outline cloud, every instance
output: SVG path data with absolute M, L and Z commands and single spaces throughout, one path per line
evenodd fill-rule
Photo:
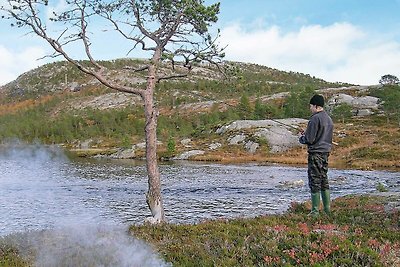
M 243 26 L 236 24 L 223 28 L 221 32 L 221 44 L 227 44 L 226 55 L 228 60 L 256 63 L 281 70 L 302 72 L 333 82 L 346 82 L 358 84 L 376 84 L 381 76 L 387 73 L 398 75 L 400 68 L 400 43 L 393 41 L 374 41 L 380 38 L 370 36 L 359 28 L 349 23 L 336 23 L 328 26 L 314 25 L 303 26 L 298 31 L 285 32 L 275 25 L 268 28 L 258 28 L 248 31 Z
M 9 49 L 4 46 L 0 45 L 0 85 L 3 85 L 17 78 L 21 74 L 34 68 L 41 65 L 45 62 L 37 60 L 47 54 L 44 49 L 39 47 L 28 47 L 18 51 L 16 51 Z

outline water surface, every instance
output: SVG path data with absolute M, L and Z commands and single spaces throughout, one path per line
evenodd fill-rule
M 97 223 L 111 223 L 127 225 L 134 223 L 142 223 L 150 213 L 145 200 L 145 194 L 147 190 L 147 180 L 144 162 L 128 160 L 86 159 L 68 159 L 58 148 L 46 148 L 39 146 L 14 147 L 0 149 L 0 235 L 31 230 L 46 229 L 64 225 L 80 225 Z M 305 167 L 294 167 L 252 164 L 229 165 L 209 163 L 175 162 L 161 164 L 160 169 L 162 180 L 162 191 L 167 218 L 171 223 L 196 223 L 207 219 L 230 218 L 242 216 L 251 217 L 263 214 L 284 212 L 293 201 L 303 201 L 309 198 L 309 190 L 307 184 L 307 172 Z M 399 172 L 344 170 L 330 169 L 329 174 L 333 198 L 348 194 L 374 192 L 378 183 L 382 183 L 392 191 L 400 191 L 400 176 Z

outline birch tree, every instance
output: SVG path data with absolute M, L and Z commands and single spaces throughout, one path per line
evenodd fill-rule
M 195 63 L 205 61 L 219 66 L 223 57 L 223 50 L 217 44 L 219 33 L 214 36 L 210 35 L 210 27 L 217 21 L 218 17 L 220 4 L 216 3 L 206 6 L 202 0 L 65 0 L 63 11 L 59 12 L 54 11 L 48 16 L 50 0 L 6 0 L 1 9 L 3 13 L 2 18 L 10 20 L 12 26 L 26 29 L 35 36 L 40 37 L 50 45 L 54 52 L 49 57 L 62 57 L 83 72 L 94 77 L 101 83 L 107 87 L 118 91 L 134 94 L 140 96 L 144 104 L 145 123 L 146 161 L 148 180 L 148 191 L 146 195 L 146 200 L 152 215 L 147 220 L 152 223 L 159 223 L 165 221 L 165 216 L 161 191 L 160 175 L 157 160 L 157 141 L 156 132 L 158 111 L 154 97 L 155 84 L 163 80 L 184 77 L 189 75 Z M 100 20 L 106 22 L 114 32 L 129 44 L 128 55 L 135 50 L 146 51 L 149 56 L 148 64 L 135 68 L 129 68 L 133 72 L 146 72 L 146 84 L 143 88 L 124 83 L 114 78 L 110 71 L 93 52 L 93 43 L 97 32 L 101 31 L 96 23 Z M 68 48 L 77 43 L 88 60 L 84 61 L 73 56 Z M 168 61 L 171 71 L 169 75 L 164 75 L 160 70 L 160 65 L 163 60 Z M 101 40 L 108 43 L 110 49 L 119 49 L 119 45 L 113 43 L 113 39 Z M 57 25 L 57 31 L 52 29 Z

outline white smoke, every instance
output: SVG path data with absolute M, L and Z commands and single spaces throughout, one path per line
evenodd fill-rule
M 55 146 L 45 146 L 38 144 L 29 145 L 16 141 L 7 143 L 0 144 L 0 186 L 9 190 L 12 197 L 5 192 L 0 197 L 0 243 L 6 243 L 17 248 L 22 256 L 39 267 L 145 267 L 172 266 L 160 258 L 156 252 L 146 243 L 130 236 L 127 231 L 127 226 L 116 226 L 114 221 L 101 218 L 92 212 L 74 195 L 68 191 L 63 190 L 62 175 L 62 165 L 69 161 L 61 149 Z M 60 208 L 64 213 L 60 217 Z M 3 237 L 4 233 L 9 234 Z
M 33 162 L 33 163 L 42 162 L 54 161 L 63 162 L 67 161 L 67 157 L 65 155 L 63 151 L 59 146 L 55 145 L 48 145 L 46 146 L 36 142 L 32 144 L 28 144 L 16 139 L 12 140 L 8 140 L 0 144 L 0 159 L 26 159 Z
M 36 231 L 20 234 L 14 234 L 7 237 L 8 243 L 10 243 L 18 249 L 24 258 L 34 263 L 34 266 L 43 267 L 84 267 L 88 266 L 99 267 L 156 267 L 173 266 L 161 259 L 150 246 L 143 242 L 130 236 L 122 227 L 99 225 L 88 225 L 84 226 L 72 226 L 59 228 L 50 230 Z

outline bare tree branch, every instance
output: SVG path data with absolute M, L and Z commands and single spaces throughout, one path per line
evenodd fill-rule
M 84 45 L 86 54 L 91 63 L 95 66 L 101 70 L 102 70 L 105 68 L 102 66 L 92 57 L 90 49 L 89 39 L 86 34 L 87 27 L 87 23 L 85 19 L 86 17 L 85 13 L 86 1 L 84 1 L 84 3 L 82 7 L 80 7 L 80 15 L 81 15 L 80 19 L 80 23 L 81 31 L 79 35 L 78 35 L 81 39 Z
M 147 65 L 139 68 L 136 68 L 129 66 L 122 67 L 124 68 L 122 69 L 131 70 L 135 72 L 140 72 L 146 70 L 150 69 L 149 68 L 149 66 Z
M 187 74 L 179 74 L 167 76 L 162 76 L 157 79 L 157 83 L 158 82 L 162 80 L 167 80 L 176 79 L 183 78 L 188 76 L 188 72 Z

